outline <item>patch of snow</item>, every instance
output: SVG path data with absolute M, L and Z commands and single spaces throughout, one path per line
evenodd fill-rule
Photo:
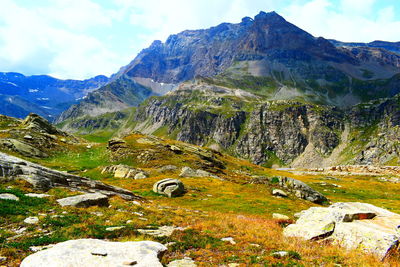
M 35 98 L 38 100 L 46 101 L 50 99 L 48 98 Z
M 40 91 L 37 89 L 29 89 L 29 93 L 36 93 Z
M 19 86 L 17 85 L 16 84 L 11 82 L 8 82 L 6 83 L 14 86 L 17 87 Z

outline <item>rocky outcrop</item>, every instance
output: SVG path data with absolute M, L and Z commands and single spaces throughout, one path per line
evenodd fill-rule
M 292 178 L 280 176 L 269 177 L 257 176 L 248 183 L 253 184 L 265 184 L 271 186 L 279 186 L 287 191 L 291 193 L 296 197 L 302 199 L 318 204 L 323 204 L 329 201 L 326 197 L 306 184 L 298 180 Z M 272 190 L 272 195 L 279 197 L 286 197 L 289 195 L 284 191 L 276 188 Z
M 121 165 L 113 165 L 103 168 L 102 173 L 102 174 L 107 173 L 113 173 L 115 178 L 125 178 L 142 179 L 147 177 L 149 175 L 144 171 L 139 169 L 133 168 L 129 166 L 119 164 Z
M 164 266 L 160 262 L 161 257 L 167 249 L 165 246 L 159 243 L 150 241 L 130 242 L 112 242 L 95 239 L 77 239 L 59 243 L 45 250 L 40 251 L 25 258 L 21 263 L 21 267 L 53 266 L 64 267 L 93 266 L 103 267 L 122 266 L 132 266 L 145 267 L 149 266 L 160 267 Z
M 370 204 L 353 202 L 336 203 L 326 208 L 318 207 L 313 207 L 298 214 L 299 218 L 296 223 L 288 226 L 284 231 L 284 235 L 288 237 L 299 237 L 308 240 L 330 240 L 340 245 L 350 249 L 360 249 L 368 253 L 372 253 L 383 259 L 394 249 L 398 249 L 400 237 L 398 230 L 400 223 L 400 215 Z
M 185 189 L 183 184 L 180 180 L 176 179 L 166 178 L 168 179 L 164 179 L 157 182 L 153 185 L 153 191 L 156 193 L 168 196 L 169 197 L 175 197 L 183 195 L 185 193 Z
M 53 170 L 31 162 L 12 156 L 0 152 L 0 158 L 1 174 L 0 179 L 4 180 L 13 179 L 22 179 L 28 182 L 38 189 L 43 190 L 47 190 L 53 187 L 66 187 L 85 192 L 97 192 L 109 196 L 118 195 L 125 199 L 142 199 L 140 197 L 127 190 L 105 184 L 104 183 L 87 178 L 74 175 L 59 171 Z
M 206 177 L 219 178 L 219 177 L 208 172 L 203 170 L 196 169 L 196 170 L 189 167 L 183 167 L 180 174 L 178 175 L 181 177 Z
M 108 198 L 107 196 L 100 193 L 94 193 L 90 194 L 78 195 L 76 196 L 59 199 L 56 201 L 62 206 L 84 207 L 95 206 L 108 206 Z

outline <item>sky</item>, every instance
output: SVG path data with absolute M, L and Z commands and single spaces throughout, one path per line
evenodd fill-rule
M 141 49 L 148 47 L 153 40 L 165 41 L 168 36 L 187 29 L 196 29 L 207 28 L 224 22 L 239 23 L 244 16 L 253 17 L 261 11 L 276 11 L 288 21 L 316 36 L 346 41 L 368 42 L 376 40 L 400 41 L 400 0 L 219 0 L 34 0 L 0 0 L 0 72 L 19 72 L 27 75 L 46 74 L 63 79 L 85 79 L 101 74 L 109 76 L 131 61 Z

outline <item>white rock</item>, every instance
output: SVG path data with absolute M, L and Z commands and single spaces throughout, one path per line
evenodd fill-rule
M 274 257 L 279 258 L 283 258 L 288 256 L 290 254 L 286 251 L 276 251 L 278 252 L 273 252 L 271 255 Z
M 141 172 L 137 173 L 134 177 L 134 179 L 143 179 L 147 178 L 147 176 L 144 172 Z
M 282 214 L 277 213 L 273 213 L 272 215 L 273 219 L 282 220 L 288 220 L 291 219 L 287 216 Z
M 29 224 L 37 224 L 39 222 L 39 218 L 37 217 L 29 217 L 25 219 L 24 222 L 24 223 Z
M 288 197 L 288 195 L 285 191 L 278 189 L 274 189 L 272 190 L 272 194 L 273 196 L 284 197 Z
M 89 194 L 79 195 L 56 200 L 62 206 L 66 206 L 83 207 L 96 206 L 94 205 L 101 206 L 108 206 L 108 198 L 107 196 L 100 193 L 93 193 Z
M 1 194 L 0 195 L 0 200 L 6 200 L 19 201 L 19 197 L 18 197 L 13 194 L 7 193 L 3 193 Z
M 133 266 L 140 267 L 162 267 L 159 258 L 167 249 L 165 246 L 159 243 L 150 241 L 132 242 L 112 242 L 94 239 L 80 239 L 78 240 L 72 240 L 56 244 L 51 248 L 38 252 L 27 257 L 23 260 L 20 266 L 23 267 L 54 266 L 61 267 L 109 267 L 122 266 L 127 263 L 138 262 Z M 98 252 L 103 255 L 93 255 L 93 253 L 97 254 Z
M 125 226 L 116 226 L 114 227 L 107 227 L 105 230 L 110 232 L 119 230 L 125 228 Z
M 233 245 L 237 244 L 236 243 L 234 239 L 235 238 L 229 237 L 225 237 L 227 238 L 221 238 L 221 241 L 228 242 Z
M 175 260 L 171 262 L 166 266 L 168 267 L 194 267 L 198 266 L 196 265 L 194 260 L 188 257 L 184 257 L 186 258 L 179 260 Z
M 24 195 L 28 197 L 43 198 L 50 197 L 50 195 L 46 194 L 32 193 L 28 193 Z
M 162 226 L 157 229 L 139 229 L 137 230 L 139 233 L 153 236 L 160 237 L 166 237 L 171 236 L 173 232 L 177 230 L 182 231 L 185 229 L 181 227 L 167 226 Z M 143 218 L 138 218 L 141 219 Z

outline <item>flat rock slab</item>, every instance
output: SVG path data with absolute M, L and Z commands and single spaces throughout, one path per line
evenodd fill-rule
M 56 201 L 62 206 L 69 206 L 79 207 L 100 206 L 108 206 L 108 197 L 105 195 L 98 193 L 93 193 L 91 194 L 87 194 L 70 197 L 59 199 Z
M 8 193 L 3 193 L 1 194 L 0 195 L 0 200 L 6 200 L 19 201 L 19 197 L 16 196 L 12 194 Z
M 183 258 L 185 259 L 175 260 L 173 261 L 168 264 L 167 267 L 195 267 L 197 266 L 195 262 L 195 261 L 188 257 Z
M 112 242 L 95 239 L 77 239 L 59 243 L 48 249 L 40 251 L 25 258 L 19 266 L 23 267 L 54 266 L 61 267 L 118 267 L 127 266 L 127 263 L 135 263 L 134 266 L 139 267 L 149 267 L 147 266 L 161 267 L 162 265 L 159 260 L 167 249 L 163 244 L 151 241 L 129 242 Z
M 391 250 L 396 249 L 400 239 L 400 233 L 397 231 L 400 224 L 400 215 L 378 207 L 366 203 L 352 202 L 346 202 L 344 203 L 336 203 L 326 208 L 318 207 L 313 207 L 301 212 L 297 215 L 299 218 L 296 223 L 288 226 L 284 231 L 284 235 L 290 237 L 298 237 L 309 240 L 329 239 L 335 243 L 350 249 L 360 249 L 368 253 L 374 254 L 383 260 Z
M 26 193 L 28 194 L 25 194 L 25 196 L 29 197 L 42 198 L 46 198 L 51 196 L 48 194 L 31 193 Z
M 139 229 L 137 230 L 139 233 L 153 236 L 158 237 L 168 237 L 172 235 L 175 230 L 182 231 L 185 229 L 181 227 L 167 226 L 162 226 L 157 229 Z

